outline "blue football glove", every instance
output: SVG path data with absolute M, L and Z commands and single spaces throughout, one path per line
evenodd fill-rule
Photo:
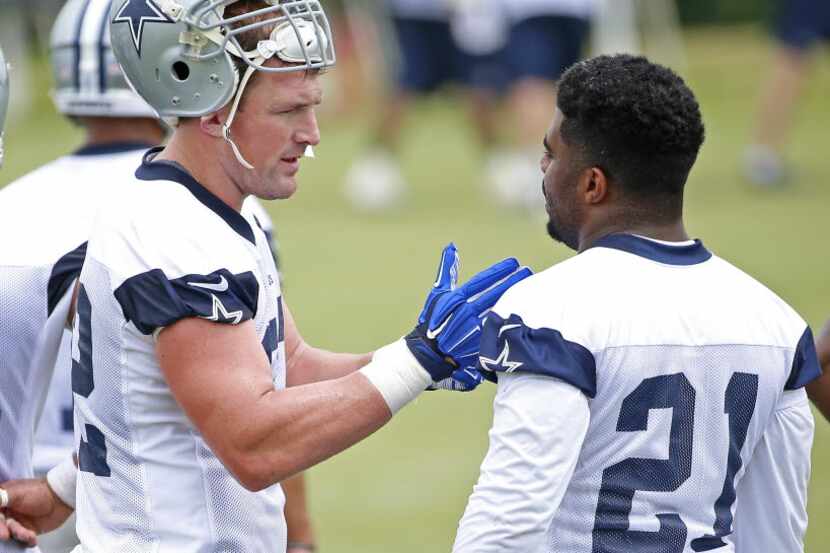
M 484 379 L 480 371 L 474 368 L 456 369 L 450 377 L 434 383 L 427 388 L 428 391 L 442 390 L 462 392 L 469 392 L 474 390 L 482 383 Z
M 469 383 L 476 381 L 476 365 L 479 353 L 481 329 L 484 317 L 507 289 L 532 274 L 529 268 L 520 266 L 516 259 L 508 258 L 477 274 L 462 286 L 457 287 L 459 259 L 456 247 L 451 243 L 443 251 L 435 283 L 427 298 L 415 329 L 405 337 L 407 345 L 422 367 L 429 372 L 435 382 L 449 378 L 457 371 L 462 380 L 467 377 Z

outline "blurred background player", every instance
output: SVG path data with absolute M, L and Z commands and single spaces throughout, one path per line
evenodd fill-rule
M 791 175 L 786 162 L 785 149 L 797 107 L 812 66 L 817 43 L 830 41 L 830 3 L 826 0 L 779 0 L 774 28 L 776 44 L 762 90 L 760 103 L 751 144 L 744 151 L 744 172 L 747 179 L 753 184 L 760 186 L 775 186 L 785 184 Z
M 505 57 L 512 83 L 509 94 L 510 120 L 515 132 L 513 138 L 514 150 L 502 170 L 501 177 L 497 181 L 498 197 L 508 205 L 524 208 L 532 212 L 541 212 L 539 200 L 538 155 L 538 138 L 544 135 L 551 110 L 556 104 L 555 83 L 564 71 L 582 57 L 595 8 L 595 0 L 502 0 L 510 26 L 509 37 Z
M 48 233 L 42 236 L 43 242 L 27 240 L 28 232 L 21 235 L 19 247 L 44 248 L 44 255 L 62 245 L 75 253 L 61 258 L 54 269 L 66 285 L 77 277 L 84 252 L 76 250 L 84 244 L 101 197 L 119 176 L 132 174 L 140 165 L 143 153 L 164 140 L 167 131 L 152 108 L 130 89 L 112 53 L 109 32 L 109 0 L 69 0 L 61 10 L 52 29 L 50 41 L 50 57 L 54 82 L 52 96 L 56 109 L 84 130 L 84 144 L 72 154 L 52 162 L 11 184 L 0 195 L 4 208 L 23 213 L 59 187 L 66 201 L 55 203 L 56 212 L 46 225 L 54 225 L 54 236 Z M 71 387 L 71 332 L 64 334 L 46 401 L 36 431 L 33 464 L 34 474 L 42 476 L 74 451 L 73 402 Z M 298 496 L 296 501 L 289 500 L 288 516 L 294 521 L 290 528 L 292 542 L 309 545 L 315 541 L 305 507 L 305 494 L 301 477 L 287 486 L 289 497 Z M 77 543 L 74 528 L 74 519 L 70 519 L 62 528 L 39 539 L 43 553 L 70 551 Z M 273 253 L 277 256 L 272 221 L 257 200 L 253 198 L 246 203 L 246 209 L 256 217 L 271 241 Z M 50 248 L 45 244 L 53 238 Z
M 371 134 L 369 149 L 353 163 L 345 178 L 345 194 L 353 206 L 362 210 L 380 210 L 400 204 L 408 188 L 398 160 L 401 135 L 413 101 L 453 84 L 462 84 L 469 115 L 480 143 L 488 156 L 497 148 L 496 117 L 496 100 L 507 84 L 501 53 L 506 41 L 507 29 L 501 0 L 381 0 L 379 8 L 382 13 L 374 18 L 380 27 L 380 45 L 395 74 L 389 91 L 384 94 Z

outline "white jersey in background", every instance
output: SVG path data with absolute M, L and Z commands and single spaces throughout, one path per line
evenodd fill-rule
M 548 16 L 566 16 L 587 19 L 591 18 L 595 10 L 596 0 L 502 0 L 504 10 L 512 20 L 517 21 L 533 17 Z
M 484 323 L 480 367 L 499 373 L 489 450 L 460 526 L 454 549 L 455 553 L 583 553 L 802 552 L 807 520 L 806 501 L 814 423 L 803 386 L 820 374 L 812 337 L 803 319 L 766 287 L 706 250 L 698 240 L 676 245 L 619 233 L 599 240 L 592 248 L 515 286 L 505 294 Z
M 36 226 L 31 222 L 32 231 L 17 235 L 16 249 L 28 251 L 40 259 L 62 258 L 67 251 L 76 249 L 86 242 L 97 209 L 106 195 L 112 193 L 132 175 L 141 164 L 144 153 L 151 145 L 128 143 L 86 147 L 73 154 L 52 162 L 20 179 L 0 192 L 0 212 L 18 213 L 17 218 L 3 218 L 0 227 L 6 229 L 6 236 L 13 236 L 4 224 L 15 224 L 36 205 L 39 211 L 46 208 L 50 213 Z M 32 466 L 35 474 L 43 474 L 74 452 L 73 399 L 71 384 L 71 332 L 64 331 L 59 351 L 55 352 L 56 343 L 47 344 L 39 354 L 57 358 L 53 375 L 35 434 Z M 35 332 L 41 323 L 37 310 L 24 307 L 46 301 L 47 289 L 35 283 L 23 297 L 21 291 L 1 300 L 20 305 L 21 310 L 0 315 L 0 321 L 13 318 Z M 254 216 L 272 243 L 276 255 L 272 221 L 259 202 L 253 197 L 245 201 L 244 211 Z M 83 259 L 82 251 L 81 255 L 67 256 L 58 267 L 62 286 L 79 276 Z M 22 367 L 29 367 L 37 349 L 29 346 L 16 363 Z M 0 329 L 0 340 L 16 340 L 4 331 L 14 327 L 4 325 Z M 31 395 L 42 398 L 44 390 L 30 390 Z M 43 273 L 45 267 L 35 266 L 32 271 Z M 0 255 L 5 255 L 6 247 L 0 247 Z M 14 475 L 30 474 L 15 470 Z M 19 452 L 31 451 L 31 446 Z M 34 400 L 33 406 L 42 405 Z
M 68 309 L 68 301 L 60 302 L 71 294 L 71 285 L 80 272 L 87 236 L 99 201 L 110 189 L 108 175 L 125 174 L 134 169 L 139 150 L 133 145 L 114 145 L 108 150 L 86 149 L 54 161 L 26 175 L 0 191 L 0 234 L 4 237 L 0 245 L 0 282 L 2 286 L 0 297 L 0 369 L 4 377 L 0 385 L 0 476 L 3 480 L 31 476 L 32 433 L 46 394 L 53 365 L 48 362 L 56 357 L 61 338 Z
M 279 484 L 257 493 L 245 490 L 212 452 L 174 398 L 161 371 L 155 352 L 155 337 L 162 328 L 184 318 L 197 317 L 233 325 L 253 318 L 264 352 L 272 364 L 274 385 L 279 389 L 285 386 L 284 324 L 279 279 L 268 241 L 253 217 L 240 215 L 205 189 L 179 165 L 168 161 L 152 161 L 152 151 L 134 177 L 119 186 L 119 199 L 101 210 L 90 239 L 81 279 L 73 341 L 73 363 L 78 369 L 73 385 L 80 471 L 77 498 L 79 551 L 99 553 L 191 553 L 211 551 L 257 553 L 285 551 L 284 497 Z

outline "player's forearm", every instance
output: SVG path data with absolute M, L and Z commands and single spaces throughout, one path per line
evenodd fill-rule
M 302 471 L 336 454 L 368 436 L 385 424 L 391 417 L 390 409 L 378 389 L 362 374 L 353 374 L 343 378 L 279 391 L 273 390 L 263 395 L 243 413 L 235 414 L 218 410 L 214 416 L 224 418 L 229 428 L 238 429 L 227 436 L 223 443 L 212 444 L 229 469 L 247 489 L 260 490 Z
M 340 378 L 355 372 L 370 362 L 372 358 L 372 353 L 360 354 L 336 353 L 311 347 L 304 343 L 289 355 L 286 371 L 287 386 L 291 387 Z
M 282 487 L 286 497 L 284 513 L 286 518 L 288 542 L 312 545 L 316 544 L 313 527 L 307 503 L 305 474 L 301 473 L 282 482 Z

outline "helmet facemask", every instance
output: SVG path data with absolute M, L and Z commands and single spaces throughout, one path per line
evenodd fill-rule
M 246 0 L 113 0 L 110 11 L 110 27 L 113 51 L 131 86 L 164 118 L 194 118 L 214 113 L 231 103 L 231 110 L 223 132 L 242 166 L 250 167 L 231 138 L 230 129 L 244 91 L 255 71 L 274 72 L 317 71 L 332 67 L 336 60 L 330 25 L 319 0 L 254 0 L 260 8 L 237 14 L 233 5 Z M 265 66 L 272 58 L 284 62 L 279 66 Z M 242 3 L 235 8 L 246 8 Z
M 292 0 L 281 2 L 277 0 L 263 0 L 270 6 L 231 17 L 225 17 L 225 8 L 239 0 L 198 0 L 181 16 L 191 30 L 187 36 L 191 42 L 185 50 L 185 56 L 198 60 L 208 60 L 221 55 L 223 51 L 243 61 L 247 67 L 239 79 L 230 112 L 222 130 L 224 139 L 228 142 L 239 163 L 248 169 L 255 169 L 244 157 L 232 137 L 230 130 L 247 86 L 256 71 L 278 73 L 323 70 L 336 64 L 336 56 L 330 27 L 325 13 L 317 0 Z M 246 51 L 237 39 L 240 35 L 268 27 L 273 27 L 267 39 L 258 41 L 256 48 Z M 204 38 L 223 48 L 206 54 L 202 52 Z M 266 67 L 266 62 L 275 58 L 287 64 L 277 67 Z

